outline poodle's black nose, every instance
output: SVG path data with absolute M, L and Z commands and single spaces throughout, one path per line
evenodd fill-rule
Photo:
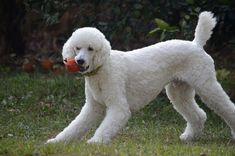
M 79 59 L 76 61 L 78 65 L 83 65 L 85 62 L 85 60 L 81 59 Z

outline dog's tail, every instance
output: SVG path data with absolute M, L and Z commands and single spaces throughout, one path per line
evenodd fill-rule
M 195 38 L 194 38 L 193 42 L 202 47 L 206 44 L 206 42 L 210 37 L 212 33 L 212 29 L 215 27 L 216 23 L 216 18 L 213 17 L 214 14 L 211 12 L 205 11 L 201 13 L 200 13 L 197 25 L 195 31 L 195 35 L 194 33 Z

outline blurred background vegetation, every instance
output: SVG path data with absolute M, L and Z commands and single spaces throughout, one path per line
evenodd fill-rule
M 206 10 L 214 12 L 218 22 L 212 39 L 206 48 L 209 49 L 209 53 L 218 60 L 218 64 L 231 68 L 235 67 L 234 61 L 235 55 L 234 49 L 235 45 L 235 0 L 203 0 L 199 1 L 193 0 L 136 0 L 127 0 L 123 1 L 111 0 L 66 0 L 62 1 L 54 0 L 2 0 L 0 7 L 0 16 L 1 20 L 0 31 L 0 58 L 1 64 L 22 64 L 22 56 L 38 58 L 43 57 L 60 57 L 61 49 L 62 45 L 74 30 L 79 27 L 89 26 L 96 27 L 102 31 L 111 42 L 113 49 L 128 50 L 145 46 L 164 40 L 173 38 L 186 39 L 192 40 L 197 20 L 198 14 L 202 11 Z
M 220 75 L 225 78 L 224 74 L 230 73 L 231 77 L 235 77 L 232 71 L 235 69 L 235 1 L 233 0 L 172 0 L 127 0 L 123 1 L 111 0 L 65 0 L 61 1 L 57 0 L 2 0 L 0 7 L 0 16 L 1 20 L 0 31 L 0 58 L 1 66 L 6 66 L 12 69 L 22 69 L 28 72 L 34 71 L 39 66 L 43 66 L 43 69 L 54 68 L 60 67 L 62 63 L 61 58 L 61 49 L 64 43 L 74 30 L 79 27 L 91 26 L 96 27 L 102 31 L 110 41 L 113 49 L 128 50 L 145 46 L 161 41 L 174 38 L 192 40 L 199 13 L 205 10 L 212 11 L 217 18 L 218 22 L 211 40 L 210 40 L 205 48 L 208 52 L 215 59 L 216 67 L 220 69 Z M 30 63 L 30 67 L 24 65 Z M 61 68 L 57 71 L 60 73 Z

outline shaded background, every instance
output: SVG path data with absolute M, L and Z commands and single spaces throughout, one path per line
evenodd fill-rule
M 0 6 L 0 58 L 1 66 L 9 66 L 12 68 L 20 69 L 25 62 L 31 62 L 36 66 L 43 58 L 47 58 L 56 63 L 61 63 L 61 47 L 74 30 L 79 27 L 89 26 L 96 27 L 102 31 L 110 41 L 113 49 L 128 50 L 145 46 L 164 40 L 175 38 L 192 40 L 199 12 L 206 10 L 214 12 L 218 20 L 218 23 L 214 31 L 212 38 L 205 47 L 215 60 L 218 67 L 231 70 L 235 69 L 235 0 L 203 0 L 199 1 L 193 0 L 127 0 L 123 1 L 111 0 L 66 0 L 62 1 L 54 0 L 2 0 Z M 163 30 L 157 32 L 150 35 L 149 32 L 158 26 L 153 19 L 159 18 L 165 21 L 171 26 L 175 26 L 178 30 L 173 32 L 169 30 L 163 33 L 164 37 L 160 38 L 162 34 Z

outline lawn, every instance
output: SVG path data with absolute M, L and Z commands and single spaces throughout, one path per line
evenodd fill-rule
M 58 75 L 33 73 L 35 74 L 19 73 L 9 72 L 1 69 L 0 74 L 0 81 L 2 82 L 0 86 L 0 155 L 12 156 L 41 156 L 52 155 L 56 156 L 97 155 L 105 156 L 116 155 L 128 155 L 132 156 L 139 155 L 159 155 L 172 156 L 177 155 L 194 156 L 209 156 L 213 155 L 220 156 L 231 155 L 235 156 L 235 143 L 230 140 L 230 131 L 224 122 L 202 104 L 199 105 L 207 112 L 208 118 L 204 132 L 202 136 L 194 142 L 189 144 L 180 143 L 179 136 L 185 127 L 185 123 L 181 116 L 175 111 L 163 93 L 155 100 L 144 109 L 133 115 L 128 124 L 116 138 L 110 144 L 104 145 L 92 145 L 86 144 L 86 140 L 95 132 L 92 130 L 82 139 L 66 144 L 44 145 L 45 141 L 49 138 L 54 136 L 66 126 L 79 112 L 84 102 L 84 79 L 76 75 L 70 75 L 66 74 Z

